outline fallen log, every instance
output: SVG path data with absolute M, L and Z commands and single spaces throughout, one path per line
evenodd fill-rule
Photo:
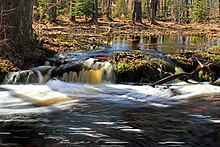
M 151 86 L 155 87 L 156 85 L 160 85 L 171 81 L 177 79 L 183 80 L 184 81 L 188 81 L 189 79 L 193 79 L 191 78 L 195 76 L 195 74 L 196 74 L 202 69 L 207 66 L 205 65 L 201 65 L 200 63 L 200 66 L 196 69 L 190 73 L 187 73 L 185 72 L 173 75 L 168 76 L 157 81 L 151 84 Z

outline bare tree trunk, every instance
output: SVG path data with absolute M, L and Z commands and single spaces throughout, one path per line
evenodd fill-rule
M 220 0 L 219 1 L 219 16 L 220 14 Z
M 132 19 L 133 23 L 137 22 L 142 23 L 142 13 L 141 0 L 134 0 L 134 8 L 132 16 Z
M 37 6 L 39 5 L 38 0 L 34 0 L 34 5 Z
M 177 22 L 179 17 L 178 18 L 179 13 L 178 8 L 178 1 L 174 1 L 174 21 Z
M 92 20 L 95 24 L 98 24 L 98 0 L 94 0 L 94 4 L 95 2 L 94 7 L 94 12 Z
M 76 22 L 76 18 L 75 15 L 72 14 L 71 13 L 75 12 L 74 11 L 73 6 L 73 2 L 75 1 L 71 0 L 70 2 L 69 11 L 70 15 L 71 14 L 70 16 L 70 20 L 75 23 Z
M 185 16 L 185 23 L 189 24 L 187 23 L 191 22 L 189 20 L 189 14 L 190 16 L 189 9 L 189 5 L 188 7 L 189 3 L 188 5 L 188 0 L 185 0 L 186 9 Z
M 156 24 L 156 18 L 157 6 L 158 0 L 147 0 L 146 3 L 147 17 L 148 21 L 152 24 Z
M 163 5 L 164 13 L 164 17 L 167 18 L 168 17 L 167 12 L 168 11 L 167 6 L 167 0 L 162 0 L 164 1 Z
M 107 6 L 106 17 L 110 20 L 112 20 L 112 0 L 107 0 Z
M 108 0 L 102 0 L 102 14 L 104 14 L 105 16 L 106 13 L 107 1 Z
M 146 0 L 146 15 L 149 22 L 151 22 L 152 16 L 151 11 L 152 13 L 150 5 L 150 0 Z
M 49 7 L 49 21 L 52 22 L 56 22 L 56 21 L 57 13 L 56 15 L 57 7 L 57 0 L 50 0 Z
M 0 40 L 4 39 L 7 40 L 7 44 L 1 44 L 0 50 L 1 58 L 5 53 L 5 58 L 10 58 L 10 56 L 14 56 L 14 58 L 18 58 L 24 61 L 25 60 L 34 60 L 33 57 L 33 52 L 35 48 L 34 41 L 32 25 L 32 18 L 33 0 L 0 0 L 0 26 L 2 27 L 0 31 Z M 18 64 L 20 63 L 16 63 L 14 64 Z M 9 54 L 12 53 L 12 55 Z
M 1 26 L 5 26 L 3 28 L 4 31 L 0 34 L 0 39 L 5 38 L 7 38 L 13 46 L 13 47 L 20 48 L 33 46 L 32 45 L 34 38 L 33 39 L 32 19 L 32 11 L 33 1 L 31 0 L 5 0 L 0 0 L 0 10 L 1 14 L 0 23 Z
M 132 0 L 127 0 L 127 8 L 129 12 L 132 11 Z
M 157 4 L 158 0 L 151 0 L 151 8 L 152 12 L 151 23 L 153 24 L 157 23 L 155 22 L 156 18 Z
M 218 15 L 220 15 L 220 0 L 218 2 Z

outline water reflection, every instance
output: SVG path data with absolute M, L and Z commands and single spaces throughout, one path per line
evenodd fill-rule
M 115 48 L 116 52 L 118 49 L 119 51 L 124 50 L 124 51 L 135 50 L 157 50 L 163 52 L 173 53 L 178 52 L 181 50 L 192 49 L 203 49 L 214 46 L 220 46 L 220 42 L 217 40 L 212 40 L 208 38 L 204 37 L 193 36 L 175 35 L 155 35 L 139 34 L 134 35 L 126 34 L 124 35 L 117 35 L 113 37 L 112 49 L 113 48 Z
M 220 46 L 220 41 L 218 40 L 214 40 L 204 37 L 193 36 L 175 35 L 159 35 L 137 34 L 125 34 L 123 35 L 116 35 L 110 36 L 105 38 L 104 42 L 108 42 L 109 46 L 107 45 L 100 46 L 98 49 L 94 50 L 82 50 L 71 52 L 62 52 L 58 54 L 55 58 L 51 58 L 51 61 L 55 61 L 58 59 L 64 63 L 67 62 L 72 61 L 76 62 L 77 61 L 81 61 L 85 60 L 89 58 L 104 56 L 105 57 L 111 57 L 113 53 L 120 52 L 125 52 L 136 51 L 144 53 L 156 57 L 154 56 L 159 56 L 162 54 L 173 53 L 177 53 L 183 50 L 187 50 L 206 49 L 213 46 Z

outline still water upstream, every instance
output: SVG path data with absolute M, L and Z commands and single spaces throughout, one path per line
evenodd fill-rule
M 192 84 L 181 82 L 164 85 L 159 85 L 154 88 L 148 85 L 124 84 L 115 84 L 114 82 L 104 81 L 98 84 L 93 84 L 78 82 L 68 82 L 68 80 L 60 80 L 53 78 L 39 84 L 34 83 L 18 84 L 4 84 L 0 85 L 0 146 L 25 146 L 30 147 L 35 146 L 39 147 L 86 146 L 104 146 L 121 147 L 125 146 L 132 147 L 168 147 L 172 146 L 179 147 L 215 147 L 220 146 L 220 87 L 210 85 L 207 83 L 198 83 Z M 177 41 L 172 44 L 164 42 L 158 44 L 158 37 L 156 43 L 146 43 L 143 38 L 138 41 L 132 43 L 123 39 L 114 39 L 112 43 L 112 47 L 103 47 L 99 50 L 93 51 L 82 51 L 67 53 L 63 53 L 59 55 L 65 62 L 83 60 L 96 56 L 105 56 L 118 51 L 129 51 L 137 46 L 136 50 L 141 50 L 144 52 L 168 52 L 169 46 L 182 46 L 184 50 L 191 47 L 189 36 L 187 45 Z M 205 40 L 204 42 L 209 45 L 219 45 L 219 41 L 213 41 Z M 39 79 L 43 80 L 41 75 Z

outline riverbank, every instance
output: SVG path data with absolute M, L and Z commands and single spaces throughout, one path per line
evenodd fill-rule
M 88 50 L 95 49 L 101 45 L 111 45 L 112 36 L 115 34 L 117 35 L 126 34 L 139 34 L 141 33 L 146 35 L 177 34 L 191 36 L 208 37 L 206 38 L 219 39 L 220 37 L 220 24 L 217 22 L 212 22 L 200 24 L 177 24 L 170 22 L 166 22 L 158 21 L 158 25 L 153 25 L 145 23 L 139 24 L 134 24 L 129 21 L 124 20 L 116 21 L 107 21 L 101 18 L 98 25 L 93 25 L 95 24 L 81 22 L 73 23 L 65 18 L 59 18 L 56 23 L 44 23 L 34 22 L 33 25 L 34 31 L 36 35 L 36 39 L 38 40 L 36 51 L 40 53 L 42 58 L 41 61 L 54 54 L 61 51 L 72 51 L 84 49 Z M 21 69 L 21 68 L 9 60 L 1 58 L 0 62 L 2 74 L 8 71 L 15 71 Z M 23 69 L 32 67 L 36 65 L 43 64 L 43 63 L 35 63 L 27 64 Z

